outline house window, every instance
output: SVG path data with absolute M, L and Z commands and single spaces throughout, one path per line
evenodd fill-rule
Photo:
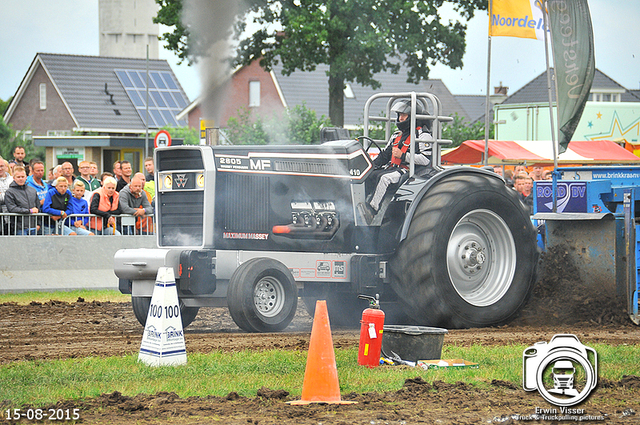
M 619 93 L 591 93 L 590 99 L 596 102 L 621 102 L 621 94 Z
M 355 99 L 355 95 L 351 86 L 349 83 L 346 83 L 344 90 L 344 96 L 348 99 Z
M 39 94 L 40 110 L 46 110 L 47 103 L 46 96 L 46 83 L 41 83 L 39 86 Z
M 260 81 L 250 81 L 249 84 L 249 107 L 259 107 L 260 105 Z
M 21 135 L 22 139 L 24 142 L 28 142 L 33 140 L 32 130 L 24 130 Z
M 47 132 L 47 136 L 51 137 L 56 136 L 71 136 L 72 134 L 70 130 L 48 130 Z

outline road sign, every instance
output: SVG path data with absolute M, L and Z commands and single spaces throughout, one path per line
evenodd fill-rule
M 213 120 L 208 120 L 200 118 L 200 137 L 201 139 L 205 139 L 206 137 L 205 133 L 206 129 L 216 128 L 215 127 L 215 121 Z
M 160 130 L 156 135 L 154 139 L 154 144 L 155 148 L 162 147 L 166 147 L 171 146 L 171 137 L 168 131 L 164 130 Z

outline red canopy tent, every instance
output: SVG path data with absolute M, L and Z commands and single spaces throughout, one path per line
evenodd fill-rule
M 639 157 L 628 151 L 614 142 L 606 140 L 597 141 L 570 141 L 567 151 L 560 155 L 557 163 L 570 164 L 632 163 L 640 161 Z M 489 157 L 488 164 L 539 163 L 554 164 L 552 141 L 502 141 L 490 140 L 488 148 Z M 442 164 L 474 164 L 482 162 L 484 151 L 484 140 L 467 140 L 458 147 L 442 154 Z

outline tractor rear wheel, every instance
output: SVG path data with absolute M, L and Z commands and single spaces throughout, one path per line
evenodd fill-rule
M 535 231 L 528 214 L 514 191 L 497 178 L 479 173 L 460 173 L 446 177 L 427 192 L 417 207 L 405 239 L 391 262 L 392 284 L 411 316 L 420 324 L 458 328 L 499 325 L 512 319 L 526 302 L 535 283 L 538 257 Z

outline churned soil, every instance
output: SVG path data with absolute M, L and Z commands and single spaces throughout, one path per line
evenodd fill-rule
M 142 336 L 142 328 L 134 317 L 130 303 L 95 302 L 79 302 L 69 303 L 52 300 L 44 303 L 34 302 L 28 305 L 19 305 L 11 303 L 0 304 L 0 364 L 23 360 L 61 359 L 94 356 L 116 356 L 138 352 Z M 468 346 L 475 344 L 494 346 L 510 344 L 528 344 L 540 341 L 549 341 L 552 336 L 559 333 L 574 333 L 579 339 L 590 343 L 625 344 L 636 344 L 640 339 L 640 329 L 622 316 L 609 311 L 603 324 L 602 319 L 552 323 L 554 315 L 543 316 L 523 315 L 506 326 L 478 329 L 451 329 L 445 338 L 445 344 Z M 185 329 L 186 352 L 236 352 L 248 349 L 255 350 L 283 349 L 304 351 L 308 349 L 312 319 L 300 305 L 292 323 L 284 332 L 260 334 L 245 333 L 236 326 L 226 308 L 202 308 L 194 322 Z M 359 329 L 332 329 L 333 346 L 346 348 L 358 345 Z
M 115 392 L 84 400 L 61 400 L 50 409 L 80 408 L 82 423 L 98 424 L 163 423 L 191 424 L 210 423 L 233 424 L 435 424 L 516 423 L 533 420 L 537 423 L 553 423 L 536 414 L 536 408 L 557 409 L 557 416 L 562 416 L 560 409 L 547 403 L 537 392 L 530 393 L 508 382 L 494 380 L 487 389 L 463 383 L 426 382 L 418 377 L 406 381 L 399 391 L 385 393 L 343 394 L 343 399 L 359 403 L 348 405 L 314 404 L 307 406 L 293 406 L 285 403 L 293 399 L 286 391 L 276 388 L 260 388 L 254 397 L 242 397 L 233 392 L 223 397 L 210 396 L 182 398 L 173 393 L 126 395 Z M 135 319 L 130 303 L 90 302 L 79 299 L 72 303 L 54 301 L 24 305 L 12 303 L 0 304 L 0 365 L 21 361 L 119 355 L 138 352 L 143 330 Z M 531 299 L 518 318 L 506 325 L 494 328 L 449 330 L 444 344 L 467 346 L 475 344 L 490 346 L 513 344 L 529 345 L 539 341 L 548 341 L 557 333 L 572 333 L 587 344 L 597 343 L 636 345 L 640 338 L 640 329 L 626 317 L 625 309 L 616 299 L 601 295 L 571 280 L 575 274 L 561 273 L 562 252 L 555 252 L 543 262 L 543 272 Z M 300 307 L 291 325 L 283 333 L 249 334 L 241 331 L 232 320 L 226 308 L 202 308 L 196 319 L 185 331 L 187 353 L 200 352 L 282 349 L 307 351 L 313 321 L 300 302 Z M 626 376 L 617 382 L 600 379 L 597 390 L 579 407 L 588 415 L 602 417 L 608 424 L 638 423 L 640 416 L 640 377 Z M 359 331 L 351 329 L 331 329 L 335 348 L 358 346 Z M 5 406 L 0 400 L 0 409 L 17 406 Z

